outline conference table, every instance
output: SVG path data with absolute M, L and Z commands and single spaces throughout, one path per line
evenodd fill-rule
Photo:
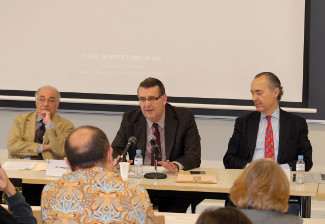
M 319 184 L 317 193 L 317 197 L 325 198 L 325 184 Z
M 217 183 L 210 184 L 196 183 L 175 183 L 178 173 L 174 174 L 167 172 L 167 179 L 147 179 L 143 178 L 139 179 L 134 178 L 130 175 L 127 181 L 130 183 L 138 184 L 140 185 L 149 191 L 163 193 L 164 191 L 177 192 L 177 195 L 187 195 L 203 199 L 226 199 L 231 187 L 236 179 L 242 171 L 238 169 L 224 169 L 202 168 L 198 168 L 193 171 L 205 171 L 207 175 L 213 175 L 217 177 Z M 297 185 L 291 181 L 290 186 L 290 195 L 300 199 L 301 209 L 301 216 L 304 218 L 310 218 L 311 208 L 311 196 L 317 196 L 318 183 L 306 183 L 303 185 Z M 59 177 L 47 176 L 45 170 L 36 170 L 34 169 L 30 170 L 5 170 L 10 178 L 20 178 L 23 184 L 41 184 L 39 185 L 47 184 L 55 180 L 59 179 Z M 1 160 L 1 164 L 3 164 L 7 161 L 22 161 L 20 160 L 10 160 Z M 45 165 L 45 161 L 38 161 L 38 165 Z

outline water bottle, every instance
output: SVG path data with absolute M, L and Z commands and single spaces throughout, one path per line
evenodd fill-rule
M 298 160 L 296 164 L 296 183 L 297 185 L 301 185 L 304 184 L 305 167 L 305 163 L 303 159 L 303 155 L 299 155 L 298 158 Z
M 141 153 L 141 149 L 137 149 L 136 151 L 136 155 L 134 159 L 134 170 L 135 176 L 138 180 L 139 179 L 142 177 L 143 171 L 143 158 Z

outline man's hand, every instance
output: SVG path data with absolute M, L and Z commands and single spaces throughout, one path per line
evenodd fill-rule
M 43 144 L 43 151 L 51 151 L 51 146 L 48 144 Z
M 114 168 L 119 169 L 120 167 L 118 163 L 117 165 L 118 159 L 119 161 L 120 156 L 119 156 L 115 158 L 113 164 L 114 164 Z M 129 164 L 133 163 L 133 160 L 128 160 L 127 162 L 131 163 Z
M 6 174 L 5 170 L 1 167 L 0 168 L 0 191 L 4 191 L 8 196 L 9 197 L 14 196 L 12 195 L 16 194 L 16 188 L 15 190 L 14 186 L 9 179 Z
M 39 116 L 43 121 L 44 124 L 46 125 L 51 123 L 52 122 L 51 119 L 50 111 L 48 110 L 39 110 L 41 111 L 37 111 L 37 112 Z
M 179 171 L 178 168 L 178 167 L 175 163 L 171 162 L 168 160 L 165 162 L 159 161 L 158 164 L 162 166 L 166 169 L 170 171 L 171 173 L 175 173 Z

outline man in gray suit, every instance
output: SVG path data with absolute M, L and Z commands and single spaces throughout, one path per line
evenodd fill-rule
M 130 160 L 134 159 L 136 153 L 136 149 L 142 149 L 142 155 L 144 159 L 144 165 L 153 165 L 153 151 L 150 143 L 147 139 L 151 135 L 157 136 L 157 141 L 160 146 L 162 157 L 159 164 L 172 173 L 176 173 L 180 170 L 187 170 L 199 167 L 201 162 L 201 151 L 200 138 L 194 116 L 193 112 L 186 108 L 174 107 L 167 103 L 167 97 L 163 83 L 159 80 L 155 78 L 148 78 L 140 83 L 137 91 L 140 107 L 141 108 L 124 113 L 120 128 L 112 144 L 114 151 L 113 157 L 121 155 L 130 137 L 134 135 L 137 139 L 137 143 L 133 145 L 128 151 Z M 157 198 L 152 191 L 148 191 L 154 203 L 159 204 L 159 211 L 186 212 L 187 208 L 192 201 L 190 197 L 187 199 L 181 198 L 177 198 L 177 192 L 168 192 L 165 198 L 160 198 L 162 192 L 159 192 L 159 201 L 155 202 Z

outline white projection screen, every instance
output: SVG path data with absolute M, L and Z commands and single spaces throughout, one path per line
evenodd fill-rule
M 35 91 L 38 87 L 49 84 L 58 88 L 61 92 L 130 95 L 135 95 L 139 82 L 150 76 L 159 78 L 165 85 L 167 95 L 173 97 L 250 100 L 250 82 L 256 74 L 263 71 L 270 71 L 278 75 L 285 90 L 283 101 L 290 102 L 303 102 L 305 13 L 305 0 L 145 0 L 21 0 L 3 1 L 0 4 L 0 90 L 11 90 Z

